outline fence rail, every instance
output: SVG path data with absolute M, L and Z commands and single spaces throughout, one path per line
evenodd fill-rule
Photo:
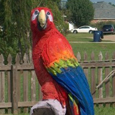
M 18 55 L 17 54 L 14 66 L 12 63 L 12 57 L 13 56 L 9 55 L 7 60 L 8 62 L 6 66 L 4 63 L 4 58 L 2 54 L 0 56 L 0 114 L 9 113 L 13 113 L 15 114 L 23 111 L 24 112 L 29 112 L 29 108 L 32 106 L 41 99 L 42 95 L 41 90 L 40 92 L 40 87 L 37 80 L 33 65 L 31 59 L 29 63 L 27 57 L 25 53 L 23 60 L 25 61 L 21 64 L 19 63 L 20 61 L 20 59 Z M 115 105 L 115 73 L 109 74 L 112 71 L 115 70 L 115 54 L 113 54 L 112 59 L 109 59 L 109 55 L 107 53 L 105 56 L 103 61 L 103 56 L 101 52 L 100 51 L 98 58 L 99 59 L 95 61 L 95 57 L 94 53 L 91 54 L 91 58 L 89 62 L 88 59 L 87 61 L 88 57 L 86 53 L 84 53 L 84 58 L 81 62 L 81 56 L 79 52 L 77 55 L 78 61 L 79 61 L 87 77 L 93 97 L 95 105 L 103 106 L 104 105 L 106 106 Z M 96 87 L 99 83 L 100 85 L 96 90 Z M 108 77 L 109 79 L 104 79 Z

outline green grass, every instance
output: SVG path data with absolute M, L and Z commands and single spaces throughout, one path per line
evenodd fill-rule
M 68 41 L 72 41 L 83 42 L 92 42 L 93 40 L 93 34 L 85 33 L 78 33 L 76 34 L 67 34 L 66 37 L 68 40 Z M 101 43 L 102 42 L 111 42 L 113 41 L 107 40 L 102 39 Z
M 115 115 L 115 107 L 95 107 L 95 115 Z
M 66 37 L 67 39 L 70 43 L 73 49 L 75 55 L 77 55 L 77 54 L 79 51 L 82 56 L 82 60 L 84 56 L 83 56 L 85 52 L 87 53 L 88 57 L 89 61 L 90 60 L 92 52 L 94 52 L 95 56 L 95 60 L 98 60 L 98 56 L 101 51 L 103 55 L 103 60 L 107 52 L 109 54 L 109 58 L 112 59 L 113 54 L 115 51 L 115 44 L 113 43 L 109 43 L 105 42 L 107 43 L 99 42 L 90 42 L 92 41 L 90 37 L 93 35 L 91 34 L 68 34 Z
M 115 107 L 95 107 L 95 115 L 115 115 Z M 21 114 L 17 114 L 20 115 L 29 115 L 29 113 L 19 113 Z M 8 115 L 14 115 L 12 114 L 5 114 Z
M 91 39 L 93 36 L 93 34 L 82 33 L 84 34 L 78 33 L 80 34 L 69 34 L 65 37 L 70 41 L 74 41 L 81 42 L 91 42 L 93 40 Z
M 95 58 L 96 61 L 98 58 L 99 53 L 102 52 L 103 56 L 103 60 L 107 52 L 109 54 L 109 58 L 111 59 L 113 54 L 115 51 L 115 44 L 111 43 L 113 44 L 101 43 L 102 44 L 94 43 L 90 43 L 92 44 L 86 43 L 69 43 L 71 44 L 75 55 L 76 55 L 79 51 L 82 56 L 82 60 L 83 58 L 83 56 L 85 52 L 87 53 L 89 60 L 90 60 L 92 52 L 94 52 Z

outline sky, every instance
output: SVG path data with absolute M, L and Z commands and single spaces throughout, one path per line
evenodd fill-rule
M 94 3 L 99 1 L 103 1 L 108 3 L 111 2 L 113 4 L 115 4 L 115 0 L 89 0 Z

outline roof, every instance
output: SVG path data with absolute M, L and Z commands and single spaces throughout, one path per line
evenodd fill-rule
M 104 2 L 96 2 L 98 3 L 93 3 L 93 6 L 95 10 L 94 17 L 94 19 L 115 19 L 115 6 L 112 5 L 108 3 Z

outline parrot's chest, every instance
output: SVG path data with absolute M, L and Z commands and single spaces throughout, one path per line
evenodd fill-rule
M 43 61 L 41 57 L 42 51 L 42 50 L 44 50 L 39 47 L 37 47 L 37 51 L 34 51 L 33 54 L 33 58 L 34 68 L 36 72 L 38 80 L 39 80 L 39 82 L 41 85 L 48 81 L 52 81 L 52 78 L 51 77 L 46 70 L 43 64 Z
M 48 39 L 48 35 L 47 34 L 39 38 L 39 36 L 38 35 L 34 36 L 33 43 L 34 43 L 33 46 L 33 56 L 37 55 L 37 57 L 41 55 L 43 50 L 44 44 L 45 44 L 47 39 Z M 38 41 L 38 39 L 39 39 L 39 40 Z
M 47 38 L 44 37 L 43 39 L 39 40 L 35 46 L 33 46 L 32 56 L 34 65 L 36 71 L 39 72 L 39 75 L 42 76 L 47 72 L 43 64 L 42 55 L 43 49 L 45 48 L 43 48 Z

